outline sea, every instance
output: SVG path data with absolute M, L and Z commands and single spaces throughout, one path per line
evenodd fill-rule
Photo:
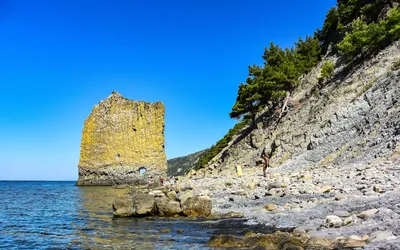
M 7 249 L 187 249 L 210 249 L 206 244 L 212 235 L 227 234 L 241 235 L 253 230 L 242 220 L 206 220 L 192 221 L 177 219 L 155 218 L 113 218 L 112 211 L 112 203 L 115 198 L 126 193 L 127 189 L 117 189 L 110 187 L 80 187 L 74 186 L 74 182 L 44 181 L 0 181 L 0 249 Z

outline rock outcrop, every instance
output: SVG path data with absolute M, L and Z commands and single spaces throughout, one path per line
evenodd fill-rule
M 203 217 L 207 217 L 211 216 L 212 205 L 211 198 L 207 196 L 193 196 L 193 194 L 185 194 L 180 197 L 168 195 L 172 192 L 171 189 L 164 187 L 159 187 L 155 189 L 132 189 L 132 196 L 117 197 L 113 204 L 113 215 L 116 217 L 144 217 L 149 216 L 172 217 L 185 216 L 193 218 Z M 239 214 L 229 214 L 225 217 L 235 217 Z
M 164 148 L 164 116 L 165 110 L 162 102 L 151 103 L 128 100 L 118 93 L 114 92 L 108 97 L 93 108 L 92 112 L 85 121 L 82 137 L 80 158 L 79 165 L 79 178 L 76 185 L 104 185 L 127 184 L 145 184 L 148 180 L 148 175 L 158 176 L 159 175 L 165 175 L 167 168 L 166 156 Z

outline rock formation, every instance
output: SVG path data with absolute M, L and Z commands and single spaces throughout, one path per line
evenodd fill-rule
M 127 184 L 136 184 L 147 183 L 149 175 L 157 176 L 166 174 L 167 168 L 166 156 L 164 148 L 164 105 L 160 102 L 152 103 L 132 101 L 125 98 L 114 91 L 110 96 L 94 107 L 89 117 L 85 120 L 81 144 L 81 149 L 79 165 L 79 178 L 76 185 L 104 185 Z

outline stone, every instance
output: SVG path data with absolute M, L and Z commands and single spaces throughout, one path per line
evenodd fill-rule
M 163 217 L 169 217 L 181 214 L 182 213 L 182 209 L 179 202 L 177 201 L 171 200 L 166 197 L 160 197 L 155 199 L 155 202 L 158 214 Z
M 333 243 L 328 239 L 316 236 L 314 236 L 309 239 L 306 244 L 306 248 L 304 249 L 311 250 L 334 250 Z
M 162 229 L 161 228 L 160 233 L 164 234 L 169 233 L 171 233 L 171 230 L 169 229 Z
M 177 195 L 177 199 L 180 201 L 181 205 L 185 202 L 188 198 L 193 197 L 193 191 L 190 190 L 185 192 L 181 192 Z
M 167 197 L 170 199 L 175 199 L 177 195 L 175 191 L 171 191 L 167 193 Z
M 236 212 L 233 211 L 229 212 L 225 214 L 222 215 L 222 218 L 243 218 L 244 216 L 244 214 L 240 212 Z
M 253 182 L 249 184 L 248 187 L 250 190 L 254 190 L 256 186 L 256 183 Z
M 313 178 L 313 176 L 311 175 L 303 175 L 299 177 L 300 180 L 304 180 L 305 181 L 314 179 Z
M 337 210 L 339 211 L 334 211 L 333 214 L 339 217 L 348 217 L 352 215 L 347 211 Z
M 326 185 L 322 186 L 318 191 L 318 193 L 328 193 L 332 190 L 332 186 Z
M 353 219 L 353 218 L 354 217 L 350 216 L 346 218 L 343 223 L 344 225 L 348 225 L 348 224 L 352 223 Z
M 293 231 L 293 235 L 296 237 L 299 237 L 303 235 L 306 235 L 307 233 L 305 229 L 300 227 L 297 227 L 299 228 L 295 228 Z
M 281 182 L 276 181 L 274 182 L 273 182 L 268 185 L 268 189 L 270 190 L 271 189 L 277 188 L 281 188 L 282 186 Z
M 276 191 L 274 190 L 268 190 L 270 191 L 266 191 L 264 195 L 267 196 L 275 196 L 276 195 Z
M 113 215 L 116 217 L 130 217 L 134 215 L 134 211 L 133 202 L 131 198 L 129 197 L 122 197 L 115 199 L 112 205 L 113 211 Z
M 369 235 L 369 242 L 387 241 L 390 240 L 396 239 L 396 238 L 391 231 L 375 231 Z
M 268 211 L 272 211 L 277 209 L 277 206 L 274 204 L 268 204 L 264 206 L 264 210 L 265 209 Z
M 295 237 L 288 233 L 278 232 L 271 234 L 261 234 L 250 232 L 245 235 L 244 237 L 240 237 L 232 235 L 216 235 L 211 237 L 207 244 L 210 247 L 220 248 L 243 249 L 265 249 L 270 250 L 274 249 L 295 250 L 304 250 L 303 245 L 303 238 L 299 238 Z
M 365 219 L 371 217 L 378 212 L 378 209 L 369 209 L 371 210 L 364 211 L 358 214 L 357 216 L 362 219 Z
M 134 192 L 132 195 L 132 199 L 134 211 L 134 216 L 145 216 L 152 215 L 154 214 L 154 210 L 155 202 L 154 196 L 144 192 Z
M 210 197 L 206 196 L 194 196 L 196 197 L 191 197 L 186 200 L 182 205 L 182 209 L 184 214 L 188 216 L 195 216 L 193 217 L 202 216 L 206 217 L 210 216 L 212 207 L 212 202 Z
M 164 106 L 161 102 L 151 103 L 128 100 L 114 91 L 110 96 L 94 107 L 90 115 L 85 121 L 82 135 L 80 157 L 78 166 L 79 178 L 75 185 L 94 185 L 147 184 L 149 175 L 156 177 L 160 175 L 165 175 L 167 170 L 167 162 L 164 147 L 164 115 L 165 111 Z
M 326 217 L 326 227 L 339 227 L 343 225 L 343 222 L 341 218 L 335 215 L 331 215 Z
M 385 191 L 382 187 L 376 186 L 374 186 L 373 189 L 374 192 L 379 193 L 385 193 Z
M 335 200 L 338 201 L 342 200 L 347 198 L 347 195 L 343 194 L 339 194 L 335 195 Z
M 149 194 L 151 196 L 157 197 L 161 197 L 165 196 L 164 192 L 163 192 L 160 190 L 152 190 L 154 191 L 150 191 Z
M 178 229 L 175 231 L 179 234 L 181 234 L 185 231 L 182 229 Z
M 336 249 L 346 249 L 361 248 L 367 245 L 365 241 L 361 239 L 357 239 L 350 237 L 349 238 L 341 239 L 336 240 L 334 244 Z

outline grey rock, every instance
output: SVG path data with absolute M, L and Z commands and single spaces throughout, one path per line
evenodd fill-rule
M 341 227 L 343 224 L 343 220 L 339 217 L 335 215 L 331 215 L 326 217 L 326 227 Z
M 352 215 L 347 211 L 344 211 L 340 210 L 338 211 L 334 211 L 333 214 L 339 217 L 348 217 Z
M 396 236 L 390 231 L 376 231 L 372 233 L 371 233 L 369 237 L 369 240 L 370 242 L 385 241 L 396 239 Z

